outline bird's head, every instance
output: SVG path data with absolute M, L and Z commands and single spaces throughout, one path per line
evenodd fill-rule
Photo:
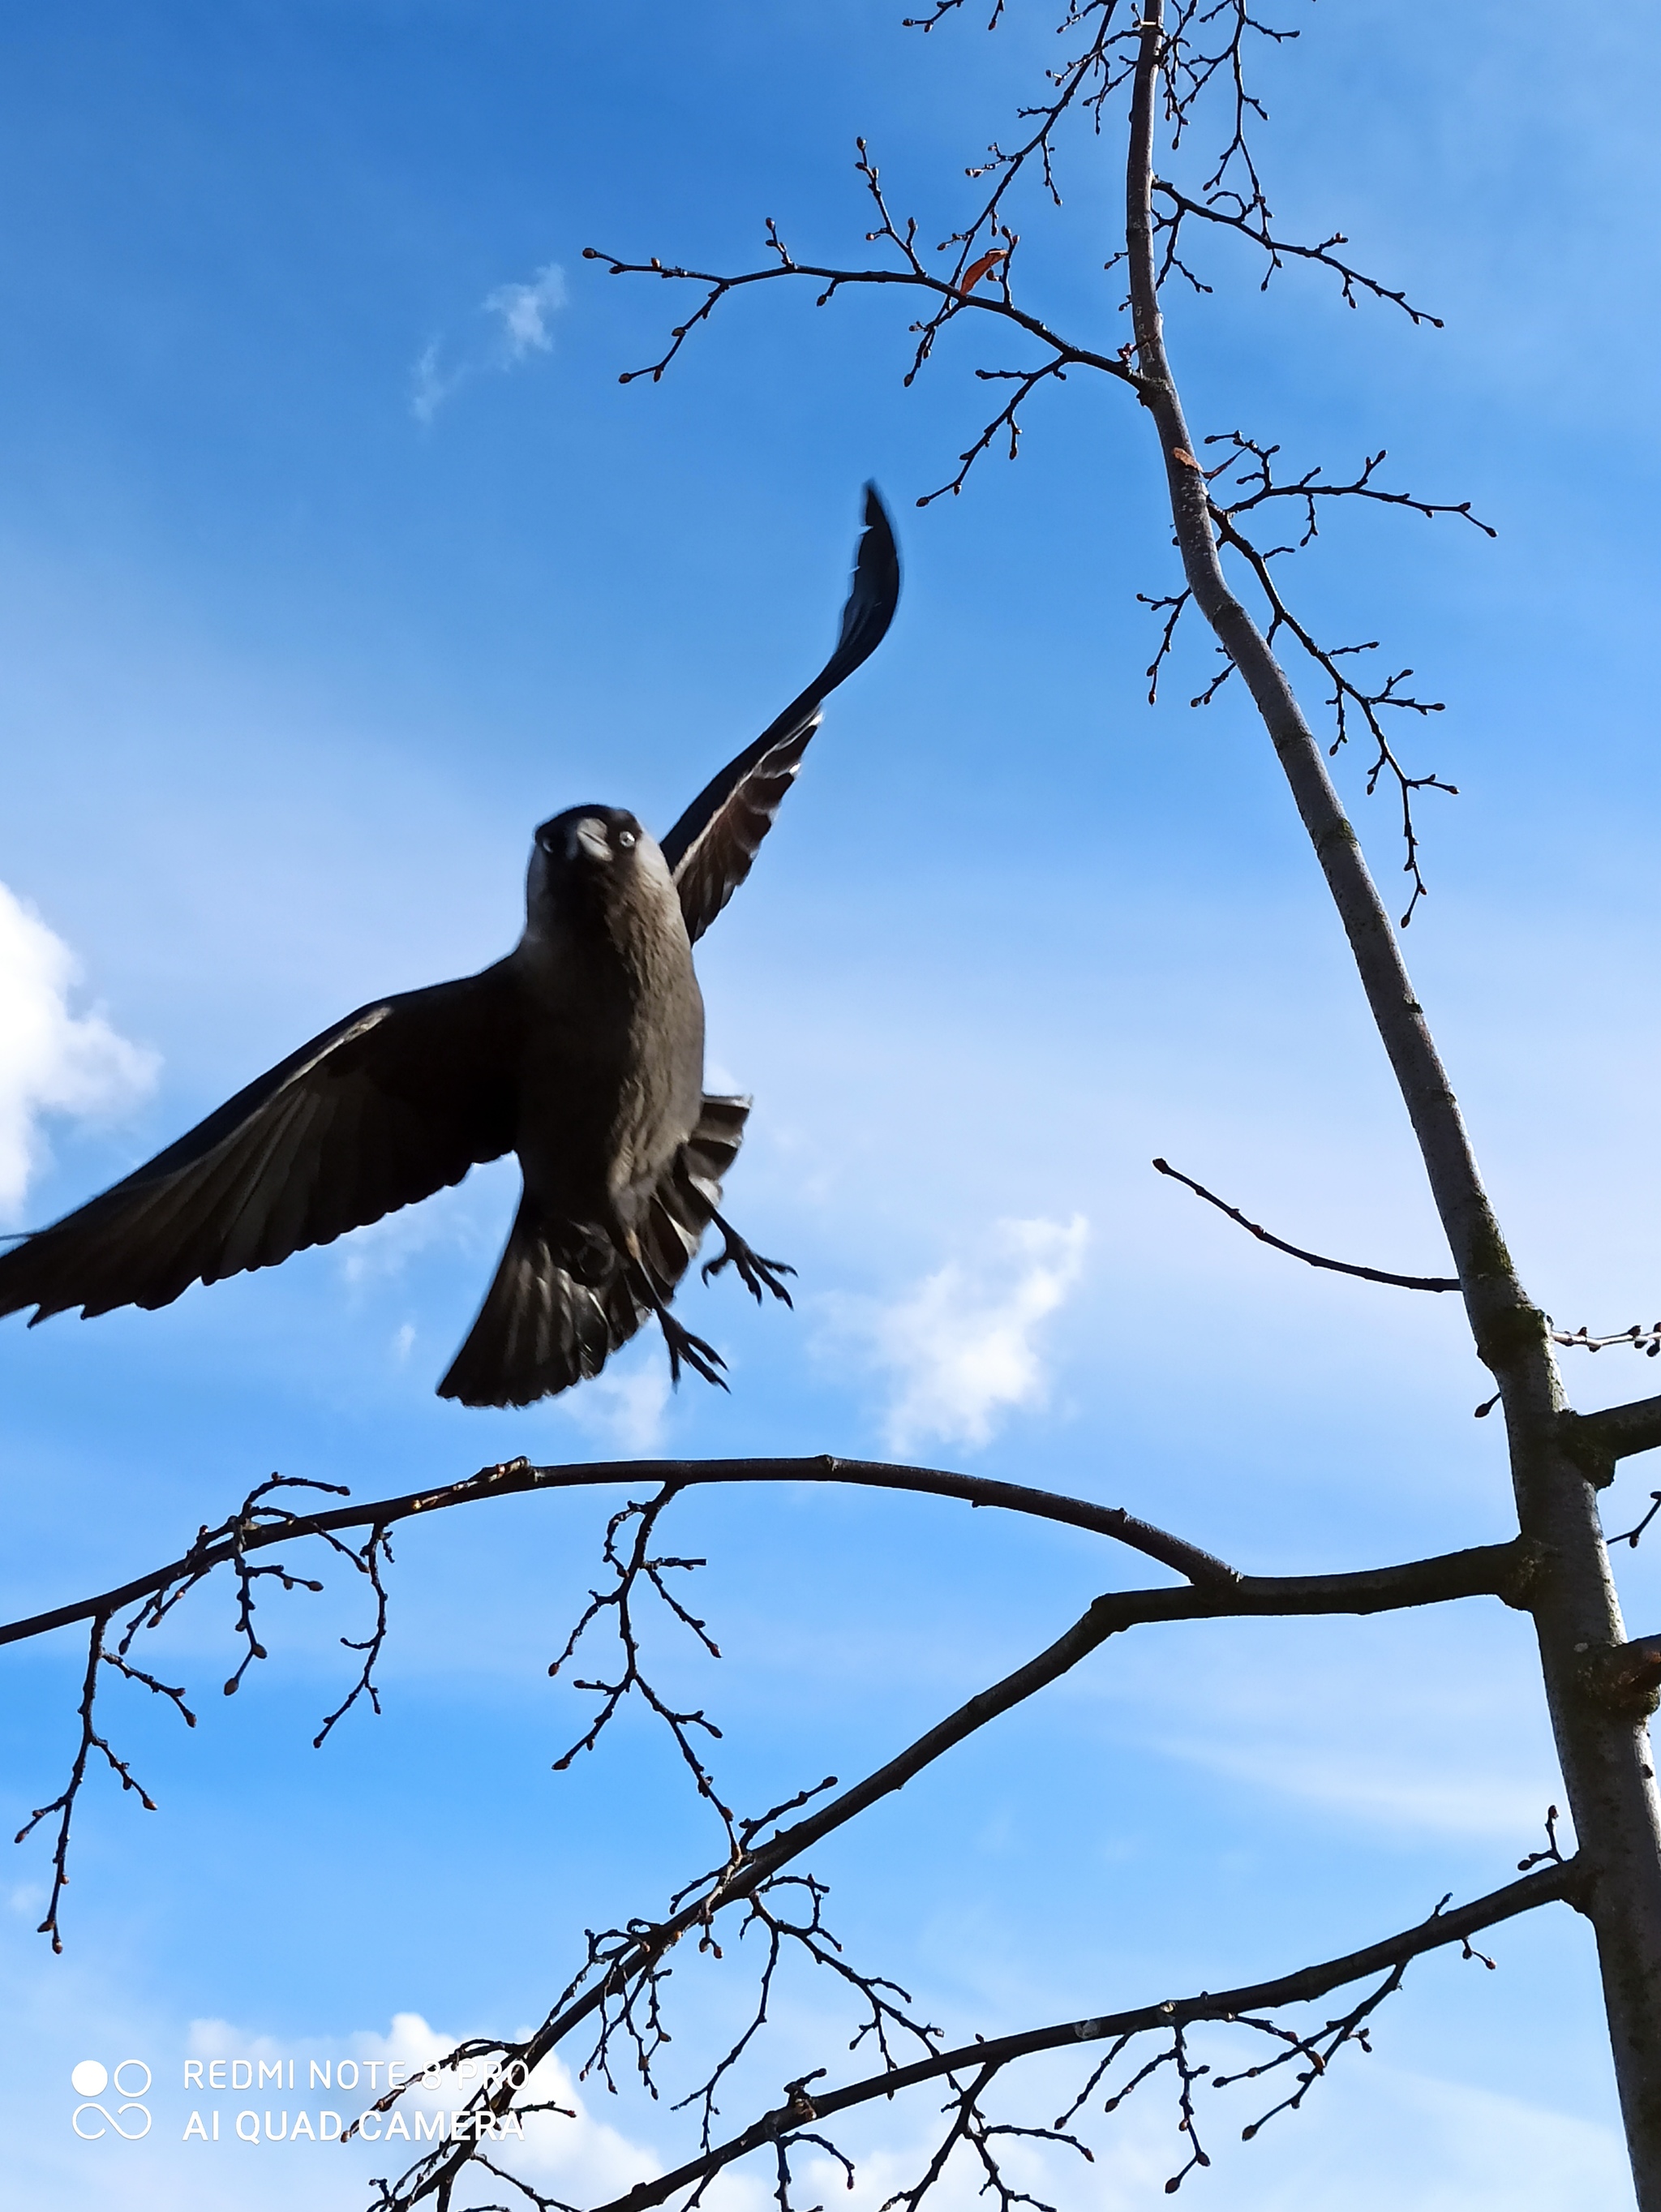
M 555 923 L 597 902 L 608 906 L 649 880 L 656 889 L 668 884 L 668 870 L 655 841 L 643 830 L 636 817 L 622 808 L 593 805 L 570 808 L 542 824 L 536 830 L 527 878 L 527 921 L 533 932 L 540 923 Z

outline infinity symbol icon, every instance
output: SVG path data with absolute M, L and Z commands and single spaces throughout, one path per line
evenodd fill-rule
M 114 2115 L 96 2103 L 84 2103 L 76 2108 L 72 2116 L 72 2124 L 77 2135 L 85 2140 L 100 2140 L 106 2131 L 103 2124 L 93 2130 L 82 2125 L 84 2115 L 95 2114 L 118 2135 L 129 2141 L 139 2140 L 148 2134 L 153 2123 L 147 2107 L 131 2103 L 122 2105 Z M 141 2117 L 143 2124 L 130 2130 L 122 2124 L 122 2118 L 134 2112 Z

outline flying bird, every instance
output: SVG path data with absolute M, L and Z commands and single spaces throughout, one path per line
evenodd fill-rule
M 835 650 L 813 682 L 701 792 L 660 843 L 625 808 L 597 804 L 570 807 L 538 827 L 529 864 L 524 933 L 509 955 L 477 975 L 373 1001 L 312 1039 L 122 1182 L 0 1256 L 0 1316 L 34 1305 L 30 1325 L 75 1306 L 88 1318 L 126 1304 L 158 1309 L 203 1282 L 277 1263 L 461 1181 L 472 1166 L 515 1152 L 524 1181 L 516 1220 L 476 1321 L 437 1389 L 469 1406 L 524 1406 L 586 1378 L 655 1315 L 677 1380 L 682 1364 L 719 1383 L 720 1355 L 674 1318 L 669 1304 L 708 1228 L 725 1240 L 706 1276 L 730 1265 L 759 1302 L 764 1288 L 788 1303 L 783 1265 L 756 1255 L 720 1212 L 722 1178 L 739 1149 L 750 1102 L 703 1092 L 704 1016 L 691 949 L 745 878 L 820 722 L 822 702 L 880 644 L 897 605 L 900 570 L 890 524 L 874 487 L 866 487 L 864 530 Z

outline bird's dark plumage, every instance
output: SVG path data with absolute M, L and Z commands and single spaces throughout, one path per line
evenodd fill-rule
M 886 634 L 898 601 L 900 578 L 898 553 L 888 520 L 873 486 L 866 486 L 864 529 L 835 650 L 816 678 L 756 740 L 712 779 L 662 842 L 662 850 L 677 885 L 689 939 L 695 941 L 711 924 L 746 876 L 820 721 L 822 702 L 873 653 Z
M 190 1286 L 281 1261 L 460 1181 L 472 1166 L 516 1151 L 524 1178 L 519 1211 L 489 1292 L 439 1391 L 470 1405 L 524 1405 L 590 1376 L 655 1312 L 677 1373 L 682 1360 L 718 1381 L 718 1356 L 672 1318 L 668 1304 L 712 1223 L 748 1287 L 786 1295 L 775 1273 L 720 1217 L 721 1179 L 741 1143 L 749 1102 L 703 1094 L 703 1012 L 690 950 L 746 876 L 817 725 L 821 702 L 882 641 L 898 600 L 899 562 L 886 514 L 868 486 L 864 531 L 836 650 L 813 684 L 705 788 L 659 847 L 627 811 L 602 805 L 570 809 L 538 829 L 528 878 L 526 931 L 512 953 L 477 975 L 375 1001 L 312 1040 L 132 1175 L 0 1257 L 0 1315 L 34 1305 L 33 1323 L 76 1306 L 88 1317 L 130 1304 L 156 1309 Z

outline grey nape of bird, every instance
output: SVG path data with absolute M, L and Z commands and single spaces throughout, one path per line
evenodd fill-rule
M 512 953 L 476 975 L 384 999 L 357 1010 L 247 1086 L 171 1146 L 102 1194 L 0 1255 L 0 1315 L 36 1306 L 30 1324 L 77 1305 L 87 1318 L 127 1304 L 158 1309 L 189 1287 L 280 1261 L 459 1182 L 473 1165 L 515 1152 L 524 1176 L 517 1218 L 481 1311 L 438 1391 L 470 1406 L 524 1406 L 597 1373 L 609 1356 L 655 1314 L 677 1380 L 682 1362 L 718 1383 L 720 1357 L 670 1313 L 674 1292 L 711 1225 L 725 1239 L 706 1276 L 730 1264 L 759 1302 L 764 1288 L 788 1303 L 781 1264 L 758 1256 L 720 1214 L 721 1179 L 739 1149 L 749 1102 L 703 1092 L 703 1009 L 691 949 L 746 876 L 819 724 L 821 703 L 880 644 L 896 606 L 900 574 L 891 526 L 874 487 L 866 487 L 864 535 L 835 650 L 812 683 L 702 791 L 659 844 L 626 809 L 599 804 L 568 808 L 537 829 L 529 867 L 524 933 Z

